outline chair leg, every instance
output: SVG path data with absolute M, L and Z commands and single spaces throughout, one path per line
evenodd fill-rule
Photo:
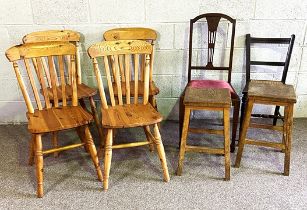
M 170 179 L 167 164 L 166 160 L 164 147 L 162 142 L 161 137 L 158 126 L 157 124 L 154 124 L 154 142 L 156 146 L 159 157 L 162 165 L 163 173 L 163 177 L 165 182 L 168 182 Z
M 278 116 L 279 114 L 280 106 L 277 106 L 275 107 L 274 116 Z M 278 118 L 276 117 L 274 118 L 273 119 L 273 125 L 275 126 L 277 123 Z
M 29 155 L 28 165 L 29 164 L 31 166 L 33 165 L 35 156 L 35 136 L 36 135 L 32 134 L 30 142 Z
M 84 128 L 80 127 L 77 127 L 76 130 L 78 135 L 80 139 L 84 144 L 84 148 L 87 153 L 89 153 L 89 150 L 87 146 L 87 143 L 85 135 Z
M 191 110 L 190 108 L 186 108 L 184 111 L 184 115 L 181 139 L 180 144 L 179 160 L 178 163 L 177 174 L 179 177 L 182 173 L 183 164 L 185 152 L 185 149 L 187 140 L 188 132 L 190 117 Z
M 36 168 L 37 188 L 37 197 L 41 198 L 42 197 L 43 197 L 43 161 L 42 144 L 41 134 L 36 134 L 35 137 L 35 150 Z
M 284 168 L 284 174 L 285 176 L 289 176 L 290 166 L 291 145 L 292 141 L 292 134 L 293 116 L 293 104 L 292 104 L 285 107 L 285 115 L 286 115 L 285 119 L 284 124 L 286 124 L 286 130 L 285 147 L 285 151 Z
M 113 136 L 113 130 L 108 128 L 107 133 L 105 145 L 105 150 L 104 167 L 104 171 L 103 182 L 104 190 L 107 191 L 108 189 L 108 185 L 110 170 L 112 156 L 112 152 Z
M 88 126 L 85 126 L 84 133 L 85 131 L 85 136 L 87 147 L 91 156 L 93 162 L 97 173 L 98 179 L 100 182 L 103 179 L 101 170 L 98 157 L 97 154 L 96 148 L 94 144 L 93 139 Z
M 236 158 L 235 166 L 237 169 L 240 165 L 241 160 L 242 156 L 243 150 L 245 143 L 246 136 L 249 125 L 254 102 L 250 100 L 247 101 L 247 106 L 246 111 L 244 117 L 243 125 L 242 130 L 240 133 L 239 144 L 239 146 Z
M 99 137 L 101 142 L 103 142 L 103 132 L 99 118 L 97 111 L 97 110 L 94 99 L 92 98 L 94 97 L 89 97 L 90 104 L 92 113 L 95 123 L 96 127 L 98 131 Z
M 85 102 L 83 98 L 79 99 L 79 102 L 81 106 L 84 110 L 88 111 L 87 107 L 86 106 Z
M 245 112 L 247 97 L 247 93 L 243 93 L 242 102 L 241 108 L 240 119 L 240 126 L 239 130 L 241 134 L 242 127 L 243 125 L 243 121 Z
M 185 110 L 183 102 L 184 96 L 184 94 L 182 94 L 179 99 L 179 148 L 180 150 L 182 135 L 183 128 L 184 116 Z
M 238 99 L 239 100 L 235 100 L 234 105 L 233 117 L 232 130 L 232 134 L 231 149 L 232 154 L 235 150 L 236 138 L 237 129 L 239 118 L 240 104 L 240 100 Z
M 54 148 L 58 148 L 58 132 L 52 132 L 52 143 Z M 54 157 L 58 157 L 59 156 L 59 152 L 54 152 Z
M 230 117 L 229 108 L 224 108 L 223 113 L 224 129 L 224 144 L 225 168 L 225 179 L 226 181 L 230 180 L 230 130 L 229 119 Z
M 146 137 L 147 141 L 150 142 L 149 147 L 150 152 L 153 152 L 154 149 L 153 142 L 150 136 L 151 130 L 150 131 L 150 126 L 145 126 L 143 127 Z

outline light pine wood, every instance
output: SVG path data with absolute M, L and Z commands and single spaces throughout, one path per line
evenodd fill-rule
M 82 98 L 87 99 L 97 94 L 97 90 L 86 85 L 82 83 L 82 76 L 80 54 L 80 33 L 72 30 L 46 30 L 44 31 L 39 31 L 33 32 L 28 34 L 23 37 L 23 43 L 31 43 L 54 42 L 54 41 L 69 42 L 76 46 L 75 61 L 75 65 L 77 78 L 76 78 L 78 93 L 78 99 Z M 58 102 L 62 102 L 66 105 L 67 100 L 71 100 L 73 92 L 71 86 L 70 86 L 65 89 L 65 86 L 59 86 L 58 76 L 55 77 L 56 81 L 56 89 L 53 89 L 53 85 L 51 83 L 49 68 L 45 59 L 41 58 L 43 68 L 45 73 L 41 74 L 46 76 L 49 88 L 47 88 L 50 100 L 54 103 L 58 103 L 57 102 L 56 98 L 58 98 Z M 61 81 L 63 85 L 61 63 L 67 62 L 67 66 L 71 66 L 71 58 L 69 54 L 64 56 L 59 56 L 59 69 Z M 95 120 L 96 128 L 98 129 L 98 133 L 101 140 L 103 139 L 103 134 L 102 129 L 100 124 L 100 120 L 96 120 L 97 110 L 90 109 Z M 69 71 L 67 84 L 71 84 L 71 71 Z M 58 89 L 62 89 L 62 91 L 58 93 Z M 64 62 L 63 57 L 66 57 Z M 54 63 L 53 66 L 57 66 Z M 55 73 L 57 72 L 55 68 Z M 56 93 L 51 92 L 55 91 Z M 66 95 L 66 97 L 63 96 Z
M 17 80 L 23 94 L 28 110 L 27 114 L 28 122 L 28 129 L 32 136 L 30 151 L 29 165 L 33 164 L 33 156 L 35 156 L 35 160 L 37 184 L 37 197 L 43 197 L 44 193 L 43 186 L 43 155 L 53 153 L 57 156 L 57 152 L 83 146 L 86 144 L 88 148 L 98 175 L 98 179 L 102 181 L 102 175 L 97 156 L 97 152 L 87 125 L 91 122 L 93 118 L 91 114 L 78 105 L 75 55 L 76 51 L 74 45 L 67 42 L 51 42 L 49 43 L 42 43 L 24 44 L 10 48 L 6 53 L 9 60 L 13 63 L 13 67 L 15 71 Z M 62 146 L 58 146 L 57 133 L 62 130 L 79 128 L 84 127 L 81 134 L 84 138 L 85 143 Z M 66 84 L 63 73 L 65 69 L 71 72 L 71 104 L 59 100 L 58 91 L 62 92 L 62 97 L 66 98 Z M 51 133 L 54 148 L 47 150 L 43 150 L 42 137 L 43 133 Z M 22 62 L 25 64 L 24 69 L 27 73 L 31 88 L 26 88 L 21 72 L 21 68 L 17 65 Z M 59 86 L 56 82 L 57 77 L 54 60 L 55 56 L 59 62 L 59 71 L 61 80 Z M 67 67 L 61 58 L 69 52 L 71 61 Z M 32 91 L 35 98 L 37 108 L 35 108 L 30 99 L 28 91 Z M 45 107 L 42 106 L 39 96 L 39 89 L 41 89 L 46 103 Z M 42 60 L 48 59 L 48 71 L 44 69 Z M 51 81 L 51 88 L 46 77 L 46 72 L 49 72 Z M 48 87 L 52 93 L 52 103 L 50 99 L 47 89 Z M 32 60 L 32 66 L 30 62 Z
M 224 180 L 230 180 L 230 129 L 229 116 L 231 101 L 229 90 L 225 89 L 199 89 L 188 87 L 185 91 L 183 99 L 181 99 L 184 106 L 184 112 L 182 128 L 180 129 L 182 132 L 180 135 L 180 147 L 178 164 L 177 171 L 177 175 L 181 176 L 182 174 L 184 158 L 186 152 L 199 152 L 211 154 L 217 154 L 224 155 L 225 159 L 225 176 Z M 194 110 L 200 110 L 219 111 L 223 112 L 223 122 L 224 128 L 223 130 L 207 129 L 193 128 L 189 128 L 190 118 L 190 113 Z M 201 146 L 197 146 L 187 145 L 188 132 L 201 134 L 204 133 L 219 135 L 224 135 L 224 148 L 213 148 Z
M 159 91 L 158 87 L 154 84 L 153 77 L 153 72 L 154 52 L 154 48 L 155 42 L 157 38 L 157 34 L 155 30 L 148 28 L 139 28 L 133 27 L 131 28 L 116 28 L 106 31 L 103 35 L 104 39 L 107 41 L 130 40 L 144 40 L 148 42 L 152 45 L 152 53 L 148 56 L 150 56 L 150 64 L 149 77 L 150 89 L 149 96 L 150 100 L 149 101 L 157 111 L 157 106 L 156 102 L 155 97 L 159 92 Z M 145 57 L 146 56 L 142 55 L 140 61 L 141 65 L 139 70 L 140 80 L 137 85 L 142 86 L 144 78 L 145 61 Z M 134 89 L 128 92 L 132 94 L 133 96 L 135 93 L 135 88 L 134 88 L 137 84 L 132 81 L 133 83 L 128 84 Z M 126 96 L 124 89 L 122 94 L 126 97 L 126 100 L 130 100 L 130 96 Z M 141 95 L 143 94 L 143 90 L 139 88 L 138 87 L 139 90 L 137 94 Z M 117 89 L 114 90 L 115 95 L 117 95 Z M 126 79 L 122 80 L 126 85 L 125 80 L 130 81 Z M 128 90 L 128 87 L 125 89 Z
M 57 149 L 58 147 L 58 137 L 57 132 L 52 132 L 52 143 L 54 148 Z M 54 157 L 58 157 L 59 155 L 59 153 L 58 152 L 54 152 Z
M 239 148 L 236 159 L 235 167 L 239 167 L 241 161 L 243 150 L 245 144 L 252 145 L 268 147 L 278 149 L 285 153 L 284 166 L 284 175 L 289 176 L 290 166 L 291 140 L 292 136 L 293 112 L 293 106 L 296 101 L 296 97 L 293 86 L 280 83 L 281 82 L 269 81 L 257 81 L 253 80 L 249 82 L 247 101 L 247 106 L 246 111 L 244 117 L 242 129 L 240 133 L 240 137 Z M 250 121 L 253 104 L 260 104 L 281 106 L 285 106 L 284 113 L 284 121 L 283 126 L 276 126 L 250 123 Z M 277 131 L 282 132 L 282 142 L 280 143 L 266 141 L 260 140 L 255 140 L 246 138 L 247 128 L 260 128 L 269 129 Z
M 102 104 L 102 127 L 107 130 L 107 134 L 104 146 L 104 191 L 108 190 L 109 186 L 109 177 L 111 165 L 112 153 L 112 149 L 120 149 L 141 146 L 149 145 L 152 151 L 152 144 L 156 145 L 158 154 L 161 162 L 163 173 L 163 177 L 165 181 L 169 181 L 169 176 L 164 149 L 157 124 L 162 121 L 162 116 L 148 102 L 149 97 L 150 55 L 152 51 L 152 47 L 148 42 L 137 40 L 129 40 L 127 41 L 106 41 L 92 45 L 88 50 L 88 52 L 93 62 L 96 77 Z M 143 127 L 147 141 L 140 141 L 123 144 L 119 144 L 113 145 L 113 135 L 116 128 L 132 128 L 134 127 Z M 98 59 L 103 61 L 109 95 L 109 104 L 106 96 L 98 63 Z M 140 58 L 142 55 L 146 58 L 145 62 L 143 82 L 139 84 L 140 78 L 139 69 L 140 71 Z M 154 126 L 154 135 L 150 129 L 151 124 Z M 142 94 L 138 95 L 140 89 L 144 90 Z M 123 93 L 125 92 L 126 100 L 123 100 Z M 125 58 L 123 62 L 118 61 L 122 58 Z M 134 94 L 130 93 L 133 88 Z M 104 145 L 101 141 L 100 145 Z M 133 86 L 131 82 L 134 81 Z M 102 146 L 100 150 L 102 153 Z

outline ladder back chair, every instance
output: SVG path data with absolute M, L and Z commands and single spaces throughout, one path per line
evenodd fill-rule
M 86 111 L 82 107 L 78 106 L 77 89 L 77 81 L 75 64 L 76 54 L 76 47 L 72 44 L 65 42 L 43 42 L 41 43 L 25 44 L 16 46 L 11 48 L 6 51 L 6 55 L 9 61 L 12 62 L 17 79 L 27 107 L 28 129 L 32 136 L 32 142 L 31 157 L 35 156 L 36 173 L 37 181 L 37 197 L 43 197 L 43 155 L 83 146 L 87 148 L 90 154 L 98 175 L 98 179 L 102 182 L 102 175 L 96 150 L 88 125 L 92 121 L 93 117 Z M 47 150 L 43 150 L 42 143 L 42 135 L 47 133 L 57 132 L 69 129 L 76 129 L 83 143 L 79 143 Z M 27 88 L 21 69 L 25 68 L 24 70 L 28 76 L 29 88 Z M 68 89 L 71 89 L 70 93 L 72 94 L 70 102 L 67 99 Z M 52 101 L 47 88 L 51 88 L 53 96 Z M 59 81 L 55 67 L 56 64 L 59 68 Z M 44 66 L 43 59 L 47 59 L 47 66 Z M 34 98 L 36 105 L 32 102 L 30 97 Z M 48 79 L 49 76 L 51 87 L 49 86 Z M 59 91 L 62 97 L 60 101 L 59 95 Z M 42 90 L 40 95 L 39 89 Z
M 243 93 L 241 110 L 240 129 L 242 126 L 244 113 L 247 99 L 247 95 L 248 85 L 251 80 L 251 66 L 273 66 L 282 67 L 283 70 L 280 82 L 285 84 L 289 66 L 292 52 L 295 39 L 295 35 L 293 33 L 290 38 L 265 38 L 253 37 L 252 38 L 250 34 L 246 34 L 246 71 L 246 84 L 243 90 L 242 95 Z M 284 45 L 288 45 L 287 53 L 285 57 L 285 61 L 279 62 L 281 61 L 267 61 L 251 60 L 251 45 L 255 46 L 257 44 L 265 44 Z M 252 114 L 252 117 L 269 118 L 273 118 L 273 125 L 276 125 L 278 119 L 283 119 L 279 111 L 280 107 L 276 105 L 274 115 L 256 114 Z
M 198 16 L 190 20 L 189 50 L 188 67 L 188 82 L 187 87 L 202 88 L 214 88 L 219 89 L 224 88 L 229 90 L 231 94 L 232 105 L 234 108 L 233 112 L 232 133 L 231 148 L 231 152 L 234 152 L 235 148 L 236 135 L 238 122 L 239 118 L 240 102 L 240 98 L 231 84 L 232 63 L 233 59 L 234 42 L 235 32 L 236 20 L 224 14 L 216 13 L 206 13 Z M 229 60 L 228 65 L 224 66 L 216 66 L 213 64 L 215 52 L 215 48 L 217 35 L 217 31 L 221 20 L 226 21 L 231 29 L 231 35 L 229 55 Z M 207 63 L 204 65 L 192 65 L 193 38 L 194 24 L 201 24 L 208 32 L 207 46 L 208 50 L 207 55 Z M 206 80 L 208 79 L 200 80 L 192 80 L 192 71 L 196 70 L 203 70 L 207 71 L 211 70 L 216 71 L 227 71 L 227 81 L 221 80 Z M 184 93 L 180 99 L 179 119 L 180 125 L 180 137 L 182 134 L 183 119 L 184 111 L 183 99 Z M 202 22 L 205 20 L 207 22 Z
M 62 41 L 69 42 L 75 45 L 77 50 L 76 55 L 76 73 L 77 79 L 78 99 L 81 106 L 85 109 L 87 109 L 85 103 L 84 99 L 88 99 L 90 104 L 91 110 L 97 130 L 98 130 L 98 134 L 101 140 L 103 137 L 103 133 L 97 111 L 95 102 L 93 98 L 97 93 L 97 89 L 92 88 L 82 83 L 82 75 L 80 57 L 80 35 L 78 32 L 70 30 L 48 30 L 44 31 L 40 31 L 34 32 L 28 34 L 23 37 L 23 43 L 34 43 L 45 42 Z M 53 97 L 51 80 L 47 73 L 47 79 L 49 87 L 47 90 L 50 100 L 53 101 Z M 56 78 L 57 92 L 58 99 L 63 101 L 63 97 L 61 93 L 61 88 L 58 84 L 58 78 Z M 71 100 L 72 94 L 72 89 L 68 84 L 66 90 L 66 95 L 67 99 Z M 57 147 L 57 136 L 55 132 L 53 135 L 53 142 L 55 147 Z M 42 59 L 43 66 L 46 66 L 46 60 Z M 57 156 L 57 153 L 54 154 Z
M 99 90 L 102 106 L 102 126 L 107 132 L 104 146 L 105 150 L 104 165 L 104 189 L 107 190 L 113 149 L 125 148 L 155 144 L 162 165 L 164 181 L 169 182 L 169 175 L 166 161 L 164 148 L 157 123 L 162 122 L 162 117 L 152 106 L 148 101 L 149 97 L 150 57 L 152 50 L 151 44 L 145 41 L 135 40 L 121 40 L 119 41 L 106 41 L 94 44 L 88 49 L 88 53 L 92 60 Z M 131 128 L 133 127 L 143 127 L 147 139 L 146 141 L 129 143 L 123 144 L 113 145 L 113 130 L 120 128 Z M 98 63 L 99 57 L 103 61 L 107 82 L 109 101 L 107 99 L 102 80 L 101 73 Z M 145 65 L 143 77 L 144 82 L 139 84 L 140 72 L 140 58 L 145 55 Z M 119 59 L 120 56 L 124 57 L 124 61 L 121 66 Z M 135 81 L 132 88 L 130 81 L 133 79 Z M 123 97 L 123 92 L 127 93 L 124 101 Z M 150 126 L 153 126 L 154 133 L 152 134 Z M 116 87 L 118 94 L 113 94 Z M 121 74 L 121 68 L 125 74 Z M 143 92 L 139 94 L 141 88 Z
M 155 96 L 159 93 L 159 89 L 155 84 L 152 77 L 153 77 L 153 72 L 154 50 L 154 45 L 157 38 L 157 34 L 155 30 L 148 28 L 117 28 L 106 31 L 103 35 L 104 40 L 108 41 L 125 40 L 143 40 L 149 42 L 152 46 L 152 52 L 150 55 L 151 59 L 150 60 L 150 71 L 149 76 L 150 74 L 149 85 L 149 103 L 151 103 L 153 107 L 157 110 L 157 104 Z M 141 70 L 140 81 L 137 82 L 141 85 L 144 81 L 144 73 L 145 61 L 145 57 L 144 55 L 140 57 L 141 61 Z M 120 66 L 123 66 L 122 61 L 123 63 L 123 57 L 119 57 L 119 60 Z M 130 81 L 130 87 L 133 88 L 134 86 L 134 81 Z M 139 88 L 139 95 L 143 95 L 143 90 Z M 115 87 L 114 94 L 116 95 L 118 94 L 116 89 Z M 123 96 L 125 96 L 126 92 L 122 92 Z M 131 93 L 133 96 L 134 92 L 132 89 Z M 125 78 L 123 76 L 123 82 L 125 82 Z M 123 74 L 122 68 L 121 70 L 121 74 Z

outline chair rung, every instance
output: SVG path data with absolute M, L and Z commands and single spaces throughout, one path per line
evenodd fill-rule
M 188 132 L 202 134 L 202 133 L 211 134 L 224 135 L 224 130 L 220 130 L 208 129 L 202 129 L 194 128 L 190 128 L 189 127 Z
M 251 123 L 249 126 L 249 127 L 254 128 L 267 129 L 279 131 L 283 132 L 283 126 L 272 126 L 274 125 L 261 124 Z
M 76 144 L 65 146 L 52 149 L 46 150 L 42 152 L 43 154 L 43 155 L 52 153 L 57 152 L 63 151 L 66 150 L 72 149 L 86 145 L 83 143 L 78 143 L 80 144 Z
M 225 154 L 225 152 L 224 148 L 211 148 L 207 147 L 195 146 L 189 146 L 187 144 L 185 148 L 186 152 L 199 152 L 211 154 Z
M 273 118 L 282 119 L 285 117 L 281 116 L 270 115 L 264 114 L 252 114 L 251 116 L 259 118 Z
M 150 142 L 146 141 L 141 141 L 143 142 L 138 142 L 128 143 L 124 144 L 112 145 L 112 149 L 117 149 L 128 148 L 133 147 L 144 146 L 150 144 Z
M 285 149 L 285 145 L 281 143 L 277 143 L 264 141 L 259 140 L 247 139 L 245 140 L 245 144 L 255 145 L 260 146 L 269 147 L 279 149 Z

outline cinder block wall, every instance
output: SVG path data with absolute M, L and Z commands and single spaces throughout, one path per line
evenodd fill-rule
M 93 43 L 102 40 L 102 33 L 108 29 L 116 27 L 130 27 L 134 26 L 149 27 L 157 30 L 159 36 L 156 48 L 155 73 L 154 78 L 161 91 L 158 97 L 158 106 L 162 113 L 170 119 L 177 119 L 178 114 L 178 98 L 185 84 L 186 76 L 188 37 L 188 20 L 202 13 L 215 12 L 225 13 L 237 20 L 234 56 L 233 85 L 239 93 L 244 86 L 245 70 L 244 60 L 245 56 L 244 42 L 246 33 L 250 33 L 254 36 L 288 37 L 292 34 L 296 34 L 296 40 L 293 52 L 287 83 L 295 86 L 298 97 L 295 113 L 295 117 L 307 117 L 307 40 L 306 36 L 307 0 L 251 0 L 247 1 L 241 0 L 230 0 L 226 1 L 218 0 L 178 0 L 174 1 L 162 0 L 69 0 L 62 1 L 57 0 L 1 0 L 0 5 L 0 123 L 25 122 L 25 106 L 11 66 L 5 57 L 5 50 L 9 47 L 20 43 L 23 35 L 34 31 L 50 29 L 70 29 L 79 31 L 82 35 L 82 56 L 83 78 L 85 83 L 95 86 L 95 79 L 90 61 L 85 50 Z M 262 47 L 253 50 L 257 58 L 267 58 L 272 57 L 277 59 L 284 58 L 280 55 L 286 50 L 281 46 L 276 47 L 270 46 L 268 48 Z M 277 68 L 269 69 L 254 69 L 256 78 L 266 79 L 279 77 Z M 229 40 L 225 42 L 217 41 L 218 45 L 216 62 L 224 62 L 228 60 L 222 55 L 228 50 Z M 203 62 L 202 58 L 203 48 L 193 50 L 194 62 Z M 219 32 L 219 37 L 227 36 L 229 28 L 227 24 L 222 23 L 222 28 Z M 216 76 L 214 72 L 208 72 L 205 76 L 209 78 L 221 78 L 225 76 Z M 270 112 L 271 107 L 261 108 L 261 111 Z M 196 33 L 198 39 L 207 37 Z M 202 117 L 201 113 L 194 116 Z M 202 46 L 201 42 L 196 42 Z

